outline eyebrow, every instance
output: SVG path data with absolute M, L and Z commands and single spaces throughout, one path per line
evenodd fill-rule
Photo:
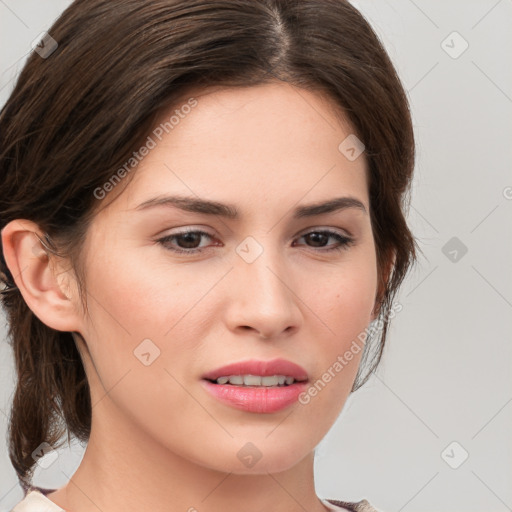
M 135 210 L 139 211 L 161 206 L 178 208 L 185 211 L 222 217 L 233 220 L 240 219 L 240 214 L 237 208 L 233 205 L 199 198 L 173 195 L 175 196 L 158 196 L 147 200 L 137 206 Z M 293 210 L 293 218 L 296 219 L 317 216 L 324 214 L 351 209 L 358 209 L 368 214 L 364 204 L 359 200 L 353 197 L 341 197 L 333 198 L 326 201 L 299 206 Z

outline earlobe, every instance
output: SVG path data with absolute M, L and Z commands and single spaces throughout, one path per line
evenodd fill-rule
M 61 331 L 80 331 L 79 319 L 73 296 L 69 284 L 74 283 L 74 279 L 69 272 L 57 272 L 57 266 L 56 257 L 49 252 L 40 241 L 44 236 L 38 225 L 31 221 L 23 219 L 17 219 L 7 224 L 1 231 L 2 243 L 5 261 L 12 275 L 16 285 L 28 306 L 32 311 L 43 323 L 52 328 Z

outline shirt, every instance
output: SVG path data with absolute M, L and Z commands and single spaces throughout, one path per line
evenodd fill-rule
M 28 491 L 26 495 L 10 512 L 67 512 L 45 496 L 57 489 L 45 489 L 32 486 Z M 321 499 L 321 501 L 330 511 L 337 512 L 341 511 L 360 512 L 379 512 L 365 499 L 358 502 L 348 502 L 330 499 Z

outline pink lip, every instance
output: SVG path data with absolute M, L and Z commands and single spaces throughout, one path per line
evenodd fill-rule
M 233 363 L 213 370 L 203 375 L 203 379 L 211 380 L 215 380 L 220 377 L 234 375 L 255 375 L 266 376 L 281 375 L 290 376 L 297 380 L 308 380 L 308 375 L 305 369 L 298 365 L 289 361 L 282 359 L 275 359 L 270 361 L 264 361 L 252 360 Z
M 288 386 L 268 388 L 244 387 L 227 384 L 225 385 L 215 384 L 207 380 L 202 380 L 201 383 L 210 394 L 222 402 L 230 406 L 247 412 L 262 413 L 274 413 L 291 405 L 296 402 L 300 394 L 306 390 L 308 385 L 307 382 L 296 382 Z
M 254 360 L 233 363 L 211 371 L 204 375 L 201 383 L 209 393 L 222 402 L 235 408 L 249 412 L 264 413 L 273 413 L 289 406 L 297 401 L 298 397 L 307 387 L 308 376 L 306 371 L 299 365 L 283 359 L 276 359 L 271 361 L 262 361 Z M 245 387 L 228 384 L 217 384 L 210 381 L 215 381 L 218 377 L 232 375 L 253 375 L 268 376 L 279 375 L 290 376 L 299 381 L 287 386 L 266 388 L 260 387 Z

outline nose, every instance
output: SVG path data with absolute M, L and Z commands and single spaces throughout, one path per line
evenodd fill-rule
M 274 339 L 295 333 L 302 325 L 303 317 L 299 304 L 297 276 L 293 275 L 290 267 L 283 259 L 282 251 L 272 250 L 266 247 L 257 259 L 250 263 L 240 257 L 235 257 L 235 267 L 231 273 L 231 279 L 228 284 L 229 290 L 225 316 L 228 327 L 231 331 L 241 334 L 247 331 L 251 331 L 265 339 Z

